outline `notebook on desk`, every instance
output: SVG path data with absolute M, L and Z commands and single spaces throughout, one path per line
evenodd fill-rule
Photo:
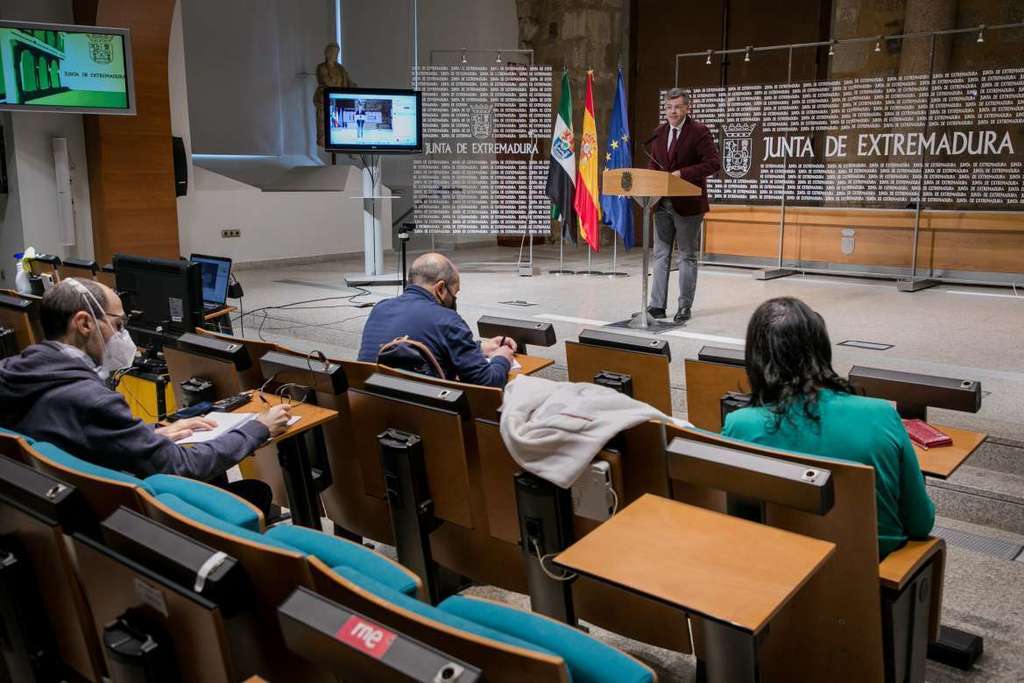
M 195 432 L 190 436 L 175 442 L 181 445 L 203 443 L 215 439 L 231 430 L 241 426 L 257 417 L 258 413 L 232 413 L 210 412 L 203 418 L 217 423 L 217 427 L 209 430 Z

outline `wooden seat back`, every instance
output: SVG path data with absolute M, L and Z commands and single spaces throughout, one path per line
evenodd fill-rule
M 202 377 L 212 382 L 214 389 L 214 400 L 225 398 L 247 390 L 260 388 L 258 380 L 261 374 L 255 363 L 245 370 L 240 372 L 233 362 L 167 346 L 163 351 L 173 389 L 176 406 L 183 406 L 185 397 L 180 384 L 192 377 Z
M 96 548 L 95 544 L 76 536 L 73 541 L 80 581 L 91 608 L 93 620 L 89 627 L 93 633 L 103 633 L 104 628 L 130 609 L 145 606 L 154 602 L 143 602 L 143 594 L 151 600 L 158 595 L 160 610 L 152 613 L 172 635 L 177 671 L 182 680 L 209 683 L 233 683 L 247 673 L 239 668 L 228 647 L 229 637 L 224 618 L 219 610 L 203 609 L 181 592 L 163 584 L 134 564 L 122 562 Z
M 104 671 L 101 647 L 93 623 L 89 606 L 76 575 L 75 562 L 70 553 L 65 530 L 57 523 L 46 522 L 0 496 L 0 537 L 15 537 L 23 554 L 19 559 L 28 563 L 30 575 L 34 577 L 40 598 L 54 636 L 58 655 L 70 667 L 87 680 L 99 681 Z M 30 464 L 30 447 L 22 438 L 0 434 L 0 453 L 24 464 Z
M 501 438 L 499 422 L 477 419 L 475 423 L 479 454 L 482 491 L 492 548 L 498 541 L 502 544 L 500 560 L 487 567 L 490 583 L 525 592 L 525 561 L 521 554 L 518 515 L 513 477 L 522 469 L 511 456 Z M 573 584 L 573 600 L 577 616 L 586 621 L 638 640 L 681 652 L 692 652 L 691 644 L 683 615 L 678 611 L 649 599 L 581 576 Z M 595 460 L 609 462 L 613 488 L 620 509 L 646 493 L 667 494 L 662 424 L 650 422 L 624 433 L 614 442 L 622 451 L 606 448 L 597 454 Z M 599 526 L 600 522 L 576 515 L 573 520 L 575 539 L 581 538 Z
M 502 643 L 454 628 L 391 603 L 336 574 L 314 557 L 310 562 L 316 591 L 322 595 L 387 626 L 392 627 L 406 635 L 480 668 L 489 683 L 508 683 L 526 681 L 541 683 L 568 683 L 569 677 L 563 658 L 532 651 Z
M 603 371 L 608 371 L 630 375 L 633 388 L 633 398 L 649 404 L 667 415 L 672 415 L 672 405 L 670 387 L 669 359 L 665 356 L 612 348 L 594 346 L 566 340 L 565 345 L 569 381 L 592 383 L 595 375 Z
M 8 293 L 0 293 L 0 325 L 14 330 L 17 348 L 19 352 L 30 345 L 43 341 L 44 337 L 39 317 L 38 301 Z
M 98 269 L 94 269 L 90 267 L 79 265 L 65 261 L 61 265 L 59 272 L 60 277 L 62 280 L 70 277 L 89 280 L 97 280 Z
M 266 676 L 270 680 L 324 681 L 323 677 L 313 667 L 290 652 L 285 645 L 277 623 L 276 608 L 299 586 L 314 588 L 309 565 L 305 555 L 254 542 L 213 528 L 191 519 L 168 507 L 154 497 L 141 491 L 139 498 L 143 513 L 161 523 L 240 561 L 251 581 L 258 606 L 255 622 L 251 630 L 237 633 L 248 642 L 234 643 L 234 652 L 247 652 L 253 658 L 248 672 Z
M 244 345 L 248 351 L 253 363 L 253 372 L 249 381 L 256 387 L 261 386 L 266 379 L 260 368 L 259 360 L 269 351 L 276 351 L 292 353 L 298 353 L 275 343 L 243 337 L 239 337 L 212 331 L 201 327 L 194 330 L 198 334 Z
M 702 360 L 686 359 L 684 364 L 686 388 L 687 416 L 688 421 L 698 428 L 720 433 L 722 426 L 720 399 L 728 392 L 750 393 L 750 387 L 744 367 Z
M 366 389 L 348 389 L 353 428 L 351 442 L 360 462 L 365 493 L 386 501 L 386 494 L 377 436 L 389 428 L 417 434 L 421 438 L 429 488 L 434 504 L 434 514 L 441 520 L 469 528 L 474 525 L 470 502 L 471 495 L 465 442 L 463 417 L 459 413 L 372 393 Z
M 761 650 L 761 669 L 765 681 L 803 680 L 810 670 L 822 680 L 866 681 L 883 679 L 883 659 L 879 589 L 878 546 L 873 468 L 855 463 L 781 451 L 732 440 L 706 432 L 670 426 L 666 428 L 666 441 L 680 437 L 830 470 L 834 489 L 834 506 L 826 515 L 816 515 L 769 503 L 765 504 L 765 524 L 835 543 L 837 548 L 833 556 L 774 620 Z M 701 498 L 691 499 L 692 488 L 683 487 L 672 492 L 676 499 L 700 505 L 707 501 Z M 695 627 L 695 645 L 700 648 L 699 629 Z M 798 648 L 801 656 L 794 656 L 793 648 Z
M 140 512 L 138 495 L 141 490 L 137 485 L 130 483 L 93 475 L 70 468 L 45 456 L 28 445 L 27 453 L 31 466 L 78 489 L 94 519 L 98 521 L 105 519 L 121 506 Z

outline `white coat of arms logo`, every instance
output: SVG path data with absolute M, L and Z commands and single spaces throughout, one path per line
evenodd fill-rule
M 731 123 L 724 126 L 725 137 L 723 151 L 724 171 L 730 178 L 741 178 L 747 175 L 751 169 L 753 149 L 752 140 L 752 134 L 756 124 L 748 123 Z
M 470 106 L 472 133 L 473 137 L 480 139 L 491 138 L 492 132 L 493 104 L 483 104 L 477 103 Z

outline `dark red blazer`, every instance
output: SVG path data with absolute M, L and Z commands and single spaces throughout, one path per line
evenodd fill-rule
M 686 216 L 707 213 L 709 209 L 706 186 L 706 178 L 717 173 L 722 168 L 716 143 L 707 126 L 687 115 L 674 149 L 674 154 L 669 158 L 667 146 L 670 127 L 666 122 L 657 128 L 654 140 L 647 147 L 655 161 L 648 160 L 648 169 L 671 171 L 679 170 L 681 178 L 699 186 L 703 193 L 698 197 L 675 197 L 671 199 L 674 209 L 681 215 Z

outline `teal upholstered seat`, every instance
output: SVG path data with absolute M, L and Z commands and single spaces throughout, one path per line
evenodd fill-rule
M 175 495 L 164 493 L 156 496 L 157 500 L 178 513 L 195 521 L 228 534 L 259 544 L 315 557 L 332 567 L 338 564 L 348 567 L 356 565 L 385 581 L 390 590 L 412 595 L 416 590 L 416 584 L 406 573 L 396 568 L 390 561 L 352 543 L 309 529 L 301 529 L 292 533 L 275 532 L 276 527 L 264 534 L 256 533 L 245 528 L 234 525 L 204 511 Z M 360 551 L 364 551 L 375 557 L 364 557 Z
M 174 475 L 158 474 L 146 478 L 143 483 L 155 494 L 171 494 L 227 523 L 259 533 L 261 530 L 258 510 L 227 491 L 203 482 Z
M 15 431 L 0 427 L 0 434 L 4 434 L 7 435 L 21 438 L 30 445 L 34 444 L 35 440 L 28 436 Z
M 441 611 L 527 641 L 535 647 L 542 646 L 561 656 L 566 662 L 573 680 L 577 683 L 648 683 L 654 679 L 651 670 L 615 648 L 605 644 L 565 624 L 518 609 L 483 600 L 462 596 L 452 596 L 437 606 Z
M 516 637 L 463 618 L 406 595 L 393 590 L 361 572 L 343 566 L 334 568 L 335 572 L 360 587 L 397 606 L 419 615 L 456 629 L 484 637 L 505 644 L 548 655 L 556 655 L 553 651 Z
M 157 500 L 172 510 L 194 521 L 222 532 L 254 543 L 288 551 L 301 553 L 301 551 L 286 544 L 249 529 L 232 524 L 199 508 L 171 493 L 164 493 L 156 496 Z
M 142 480 L 129 474 L 94 464 L 70 454 L 53 444 L 46 442 L 35 442 L 32 447 L 40 454 L 69 469 L 75 470 L 83 474 L 138 486 L 152 494 L 153 490 Z
M 268 530 L 265 535 L 285 543 L 319 559 L 330 567 L 344 566 L 371 577 L 392 589 L 411 596 L 416 596 L 417 584 L 409 573 L 379 554 L 361 545 L 307 528 L 290 525 L 279 525 Z

